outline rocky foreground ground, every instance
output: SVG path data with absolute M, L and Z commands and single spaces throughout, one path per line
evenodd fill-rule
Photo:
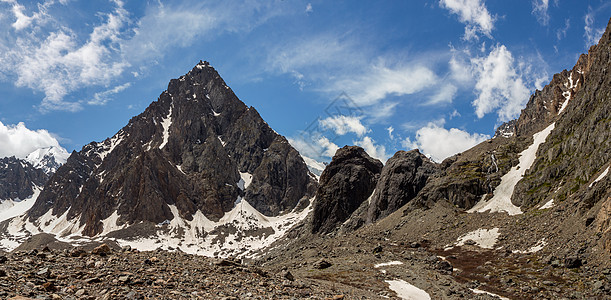
M 112 250 L 104 244 L 90 252 L 81 249 L 61 250 L 51 250 L 47 248 L 40 250 L 21 251 L 0 256 L 0 299 L 253 299 L 368 299 L 376 296 L 347 286 L 336 285 L 318 280 L 296 278 L 287 270 L 276 273 L 271 273 L 260 268 L 243 264 L 239 261 L 227 259 L 215 259 L 176 252 L 160 251 L 144 252 L 128 249 Z

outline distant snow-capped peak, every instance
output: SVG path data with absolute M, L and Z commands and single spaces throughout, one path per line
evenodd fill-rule
M 36 150 L 26 156 L 25 160 L 32 164 L 36 168 L 42 169 L 47 175 L 55 173 L 59 167 L 65 163 L 70 155 L 65 149 L 61 147 L 50 146 L 42 148 Z

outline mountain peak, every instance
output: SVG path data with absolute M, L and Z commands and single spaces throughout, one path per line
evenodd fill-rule
M 59 167 L 65 163 L 70 155 L 65 149 L 61 147 L 50 146 L 35 150 L 26 156 L 25 160 L 32 164 L 34 168 L 42 169 L 45 173 L 45 174 L 50 175 L 56 172 Z

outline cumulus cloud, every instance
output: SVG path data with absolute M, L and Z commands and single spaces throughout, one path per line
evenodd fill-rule
M 491 32 L 494 28 L 494 18 L 490 14 L 483 2 L 480 0 L 440 0 L 440 6 L 448 10 L 452 13 L 457 15 L 461 23 L 465 24 L 465 33 L 463 38 L 466 40 L 477 39 L 479 33 L 483 34 L 489 37 L 491 36 Z
M 538 22 L 542 25 L 547 26 L 549 23 L 550 17 L 548 13 L 549 0 L 533 0 L 532 3 L 532 14 L 536 17 Z
M 415 142 L 407 138 L 402 142 L 403 148 L 410 149 L 418 148 L 426 155 L 431 157 L 434 161 L 441 162 L 446 158 L 466 150 L 490 138 L 488 135 L 473 133 L 473 134 L 457 128 L 446 129 L 436 124 L 431 123 L 424 127 L 419 129 L 416 133 Z
M 384 145 L 376 145 L 375 139 L 374 141 L 370 136 L 366 136 L 362 139 L 353 141 L 354 144 L 361 147 L 372 157 L 380 160 L 385 163 L 389 156 L 386 152 L 386 149 Z
M 351 132 L 361 136 L 368 132 L 367 131 L 366 127 L 362 124 L 359 117 L 339 115 L 340 116 L 334 116 L 319 120 L 321 127 L 325 129 L 329 129 L 333 130 L 336 134 L 340 135 L 344 135 Z
M 31 130 L 27 128 L 23 122 L 21 122 L 16 125 L 5 125 L 0 121 L 0 157 L 7 157 L 14 156 L 18 158 L 25 158 L 30 153 L 40 148 L 52 146 L 61 148 L 56 138 L 51 135 L 47 130 Z
M 512 54 L 504 45 L 500 45 L 493 48 L 493 50 L 486 56 L 471 59 L 473 70 L 477 81 L 475 87 L 478 96 L 472 103 L 479 118 L 492 111 L 496 110 L 500 121 L 506 121 L 514 118 L 519 114 L 521 109 L 528 99 L 530 92 L 525 83 L 521 75 L 517 73 Z
M 291 137 L 287 138 L 289 142 L 293 147 L 299 151 L 301 155 L 311 158 L 318 161 L 323 161 L 327 160 L 335 155 L 335 153 L 340 147 L 334 143 L 324 136 L 319 135 L 317 136 L 305 136 Z
M 16 0 L 0 0 L 0 6 L 7 6 L 11 8 L 10 23 L 4 24 L 10 31 L 0 37 L 0 79 L 11 82 L 20 87 L 26 87 L 45 95 L 39 108 L 44 111 L 51 110 L 79 111 L 84 103 L 98 105 L 107 102 L 94 96 L 92 101 L 67 101 L 67 96 L 78 90 L 93 87 L 110 86 L 132 66 L 146 71 L 147 66 L 165 55 L 171 47 L 187 47 L 199 39 L 230 32 L 241 32 L 248 31 L 281 12 L 281 5 L 259 1 L 250 1 L 246 4 L 239 1 L 206 2 L 202 1 L 184 1 L 167 4 L 153 2 L 148 5 L 144 14 L 139 20 L 132 19 L 120 0 L 111 1 L 111 8 L 96 12 L 100 20 L 100 24 L 93 24 L 90 31 L 84 34 L 65 25 L 61 18 L 49 14 L 50 7 L 59 3 L 55 0 L 48 0 L 28 10 Z M 64 6 L 68 1 L 60 0 Z M 105 96 L 100 92 L 97 97 Z
M 80 103 L 63 101 L 66 95 L 84 86 L 107 84 L 122 72 L 128 64 L 113 54 L 119 46 L 121 31 L 128 19 L 128 13 L 123 7 L 121 2 L 116 1 L 114 10 L 109 14 L 99 14 L 104 17 L 104 22 L 94 27 L 86 42 L 80 44 L 77 35 L 68 28 L 62 27 L 45 35 L 36 28 L 29 34 L 18 34 L 15 40 L 5 50 L 5 55 L 0 58 L 0 71 L 10 74 L 14 74 L 17 78 L 15 82 L 15 86 L 26 87 L 45 93 L 41 108 L 45 110 L 53 109 L 75 111 L 80 109 Z M 30 21 L 21 21 L 20 25 L 13 26 L 17 31 L 26 28 Z M 40 14 L 44 12 L 44 6 L 39 6 Z

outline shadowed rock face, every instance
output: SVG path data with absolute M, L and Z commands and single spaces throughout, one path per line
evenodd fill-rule
M 43 186 L 48 177 L 41 169 L 36 169 L 29 163 L 23 160 L 18 159 L 14 157 L 9 157 L 5 158 L 0 158 L 0 200 L 17 199 L 26 199 L 34 193 L 33 187 L 34 185 Z
M 319 187 L 316 193 L 316 200 L 312 220 L 312 233 L 327 233 L 333 231 L 339 225 L 349 218 L 352 213 L 360 206 L 362 202 L 368 199 L 374 189 L 383 165 L 379 160 L 370 157 L 362 148 L 354 146 L 345 146 L 337 151 L 330 164 L 326 167 L 321 176 L 319 182 Z
M 80 218 L 80 224 L 85 226 L 84 234 L 95 235 L 103 230 L 101 220 L 108 218 L 115 210 L 120 217 L 118 224 L 132 224 L 142 221 L 160 223 L 174 218 L 169 205 L 175 205 L 180 216 L 188 220 L 199 210 L 209 219 L 217 220 L 233 207 L 240 196 L 262 213 L 272 216 L 294 209 L 300 201 L 310 199 L 316 190 L 316 183 L 298 152 L 290 146 L 286 139 L 272 130 L 253 107 L 247 107 L 224 82 L 215 69 L 206 62 L 201 62 L 188 73 L 178 79 L 171 80 L 166 91 L 141 114 L 131 119 L 127 125 L 114 136 L 100 143 L 92 142 L 70 156 L 66 164 L 60 168 L 47 184 L 28 216 L 33 220 L 53 209 L 53 215 L 60 215 L 68 211 L 68 219 Z M 252 183 L 244 189 L 240 173 L 252 178 Z
M 382 171 L 370 204 L 367 216 L 367 222 L 372 223 L 387 216 L 400 208 L 414 198 L 425 185 L 429 177 L 432 176 L 439 171 L 439 167 L 416 149 L 408 152 L 404 151 L 399 151 L 391 158 L 387 162 Z

